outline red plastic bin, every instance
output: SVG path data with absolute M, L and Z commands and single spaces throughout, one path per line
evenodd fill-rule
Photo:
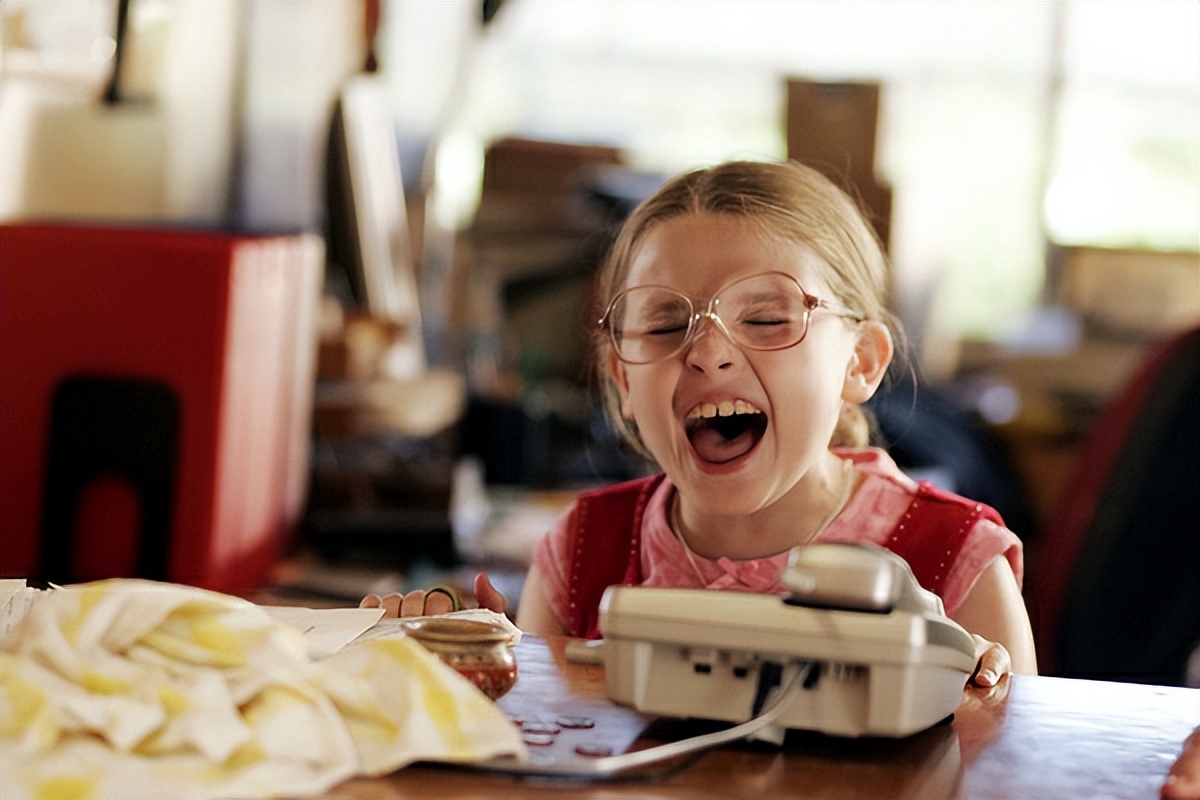
M 113 577 L 147 577 L 229 592 L 245 591 L 261 584 L 302 515 L 306 493 L 316 344 L 316 320 L 324 255 L 322 239 L 312 234 L 261 236 L 206 231 L 19 223 L 0 225 L 0 567 L 2 576 L 74 581 Z

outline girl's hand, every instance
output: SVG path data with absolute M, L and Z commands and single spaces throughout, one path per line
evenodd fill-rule
M 507 606 L 506 598 L 493 586 L 486 574 L 481 572 L 474 578 L 474 595 L 459 592 L 449 587 L 437 587 L 427 590 L 414 590 L 403 594 L 391 593 L 381 597 L 373 593 L 365 596 L 360 603 L 360 608 L 384 608 L 384 618 L 413 617 L 443 614 L 464 608 L 484 608 L 503 614 Z
M 507 612 L 507 602 L 505 597 L 490 581 L 486 573 L 480 572 L 474 577 L 474 593 L 477 607 L 487 609 L 499 614 Z
M 988 695 L 996 695 L 1000 690 L 1005 677 L 1012 673 L 1011 655 L 1003 645 L 988 640 L 976 634 L 971 634 L 975 644 L 976 668 L 968 683 L 975 688 L 986 690 Z

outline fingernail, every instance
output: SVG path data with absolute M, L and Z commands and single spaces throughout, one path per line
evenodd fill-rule
M 991 686 L 996 684 L 998 677 L 994 671 L 986 669 L 979 672 L 978 676 L 979 682 L 985 685 Z

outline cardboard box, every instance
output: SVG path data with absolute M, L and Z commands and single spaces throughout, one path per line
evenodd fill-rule
M 789 79 L 786 85 L 786 142 L 788 158 L 813 167 L 851 194 L 859 203 L 885 249 L 889 248 L 893 200 L 891 188 L 880 182 L 876 174 L 876 157 L 880 88 L 877 83 L 823 82 Z
M 880 87 L 874 83 L 820 82 L 791 79 L 787 81 L 787 106 L 786 137 L 788 157 L 810 165 L 831 177 L 849 177 L 858 181 L 875 178 L 875 167 Z
M 1058 302 L 1080 315 L 1089 329 L 1097 333 L 1139 339 L 1154 339 L 1200 324 L 1200 253 L 1081 247 L 1067 247 L 1057 251 L 1050 278 Z
M 515 138 L 507 138 L 494 142 L 488 147 L 485 159 L 483 181 L 483 193 L 522 194 L 543 197 L 570 193 L 578 171 L 586 167 L 602 164 L 616 165 L 622 162 L 621 150 L 601 145 L 583 145 Z

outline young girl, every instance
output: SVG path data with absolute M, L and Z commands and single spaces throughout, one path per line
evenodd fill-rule
M 888 266 L 877 240 L 851 200 L 818 172 L 795 163 L 734 162 L 681 175 L 639 206 L 626 222 L 599 277 L 596 350 L 610 416 L 626 438 L 658 464 L 660 475 L 583 494 L 538 547 L 518 608 L 518 626 L 533 633 L 596 637 L 600 595 L 612 583 L 689 587 L 784 594 L 778 580 L 792 548 L 811 542 L 864 542 L 882 545 L 905 557 L 922 584 L 942 597 L 947 614 L 976 636 L 979 661 L 974 683 L 992 687 L 1004 673 L 1037 671 L 1029 620 L 1020 593 L 1022 544 L 990 508 L 911 481 L 882 450 L 866 447 L 868 426 L 861 408 L 885 378 L 899 334 L 885 304 Z M 363 602 L 405 615 L 449 610 L 448 597 L 421 591 Z M 505 600 L 482 575 L 474 587 L 481 605 L 502 611 Z

